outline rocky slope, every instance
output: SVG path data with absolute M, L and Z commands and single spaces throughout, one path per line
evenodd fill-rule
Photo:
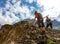
M 50 31 L 48 31 L 44 35 L 42 35 L 42 31 L 41 31 L 41 28 L 36 27 L 33 23 L 27 21 L 22 21 L 15 24 L 14 25 L 9 25 L 7 24 L 1 27 L 1 29 L 0 29 L 0 44 L 44 44 L 44 43 L 47 44 L 48 39 L 52 38 L 53 37 L 52 33 L 49 33 Z M 56 39 L 56 36 L 55 36 L 57 34 L 54 32 L 55 35 L 54 35 Z M 53 41 L 55 42 L 55 44 L 56 44 L 56 41 L 54 41 L 54 39 L 53 40 L 51 39 Z M 51 36 L 50 35 L 51 35 Z M 56 40 L 57 40 L 57 39 Z M 59 43 L 58 44 L 59 44 Z

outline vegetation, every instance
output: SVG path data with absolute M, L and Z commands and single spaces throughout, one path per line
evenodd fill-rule
M 47 44 L 54 44 L 54 42 L 48 39 Z

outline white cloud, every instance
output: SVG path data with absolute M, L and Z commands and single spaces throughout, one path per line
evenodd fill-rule
M 31 3 L 38 1 L 36 0 L 26 0 L 26 2 Z
M 35 9 L 32 5 L 30 8 L 31 12 L 32 11 Z
M 18 1 L 16 0 L 12 0 L 12 3 L 16 3 Z
M 43 5 L 44 7 L 44 12 L 42 13 L 44 17 L 45 16 L 49 14 L 49 17 L 54 17 L 55 18 L 59 16 L 60 12 L 60 0 L 37 0 L 37 5 L 39 6 Z
M 16 21 L 22 20 L 28 18 L 33 18 L 33 15 L 32 17 L 31 12 L 29 8 L 27 7 L 29 6 L 20 6 L 21 1 L 16 1 L 18 0 L 13 1 L 15 0 L 11 1 L 15 4 L 13 6 L 10 2 L 10 0 L 8 0 L 5 6 L 5 8 L 0 9 L 1 10 L 0 13 L 0 24 L 4 25 L 5 24 L 12 24 L 14 22 L 18 22 Z M 20 13 L 20 17 L 22 18 L 20 18 L 15 15 L 16 13 Z M 2 12 L 5 11 L 6 12 L 4 17 L 3 15 L 2 17 Z M 8 8 L 9 11 L 7 11 Z M 3 9 L 3 10 L 2 11 L 2 9 Z M 10 16 L 11 16 L 11 17 L 10 18 Z
M 26 2 L 32 3 L 34 0 L 26 0 Z
M 0 22 L 2 25 L 5 24 L 12 24 L 14 22 L 18 22 L 16 21 L 22 20 L 27 18 L 31 18 L 29 19 L 34 18 L 31 14 L 31 10 L 32 11 L 36 8 L 32 6 L 30 6 L 30 10 L 27 5 L 22 6 L 20 5 L 21 1 L 22 0 L 12 0 L 13 5 L 14 4 L 13 6 L 10 2 L 11 0 L 8 0 L 5 6 L 5 8 L 0 8 Z M 26 2 L 32 3 L 34 2 L 32 1 L 37 2 L 37 6 L 41 7 L 43 4 L 44 10 L 42 13 L 44 17 L 45 16 L 49 14 L 49 18 L 50 17 L 54 19 L 58 19 L 59 22 L 60 20 L 60 18 L 56 18 L 60 15 L 60 7 L 59 3 L 60 5 L 60 0 L 26 0 Z M 20 17 L 22 18 L 20 18 L 15 15 L 16 13 L 20 13 Z M 2 16 L 2 12 L 5 11 L 6 12 L 5 16 Z M 40 12 L 40 9 L 38 9 L 36 10 Z M 6 10 L 9 9 L 9 11 Z M 11 17 L 10 18 L 10 16 L 11 16 Z

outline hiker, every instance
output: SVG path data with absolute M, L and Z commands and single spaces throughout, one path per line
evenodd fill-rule
M 44 23 L 43 22 L 43 18 L 40 12 L 39 14 L 36 10 L 35 13 L 34 16 L 35 14 L 35 19 L 37 19 L 37 21 L 38 27 L 42 27 L 40 29 L 41 32 L 40 33 L 42 36 L 42 40 L 39 41 L 41 42 L 36 43 L 39 44 L 47 44 L 47 42 L 45 41 L 41 41 L 45 39 L 43 38 L 46 36 L 45 31 Z
M 43 18 L 40 12 L 39 14 L 36 10 L 34 14 L 35 15 L 35 19 L 37 19 L 38 28 L 39 27 L 44 27 Z
M 50 18 L 49 19 L 47 15 L 46 17 L 46 27 L 47 29 L 50 25 L 51 30 L 52 28 L 52 22 Z

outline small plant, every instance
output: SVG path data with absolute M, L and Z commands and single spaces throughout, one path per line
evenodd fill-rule
M 47 44 L 54 44 L 54 42 L 48 39 L 47 42 Z

